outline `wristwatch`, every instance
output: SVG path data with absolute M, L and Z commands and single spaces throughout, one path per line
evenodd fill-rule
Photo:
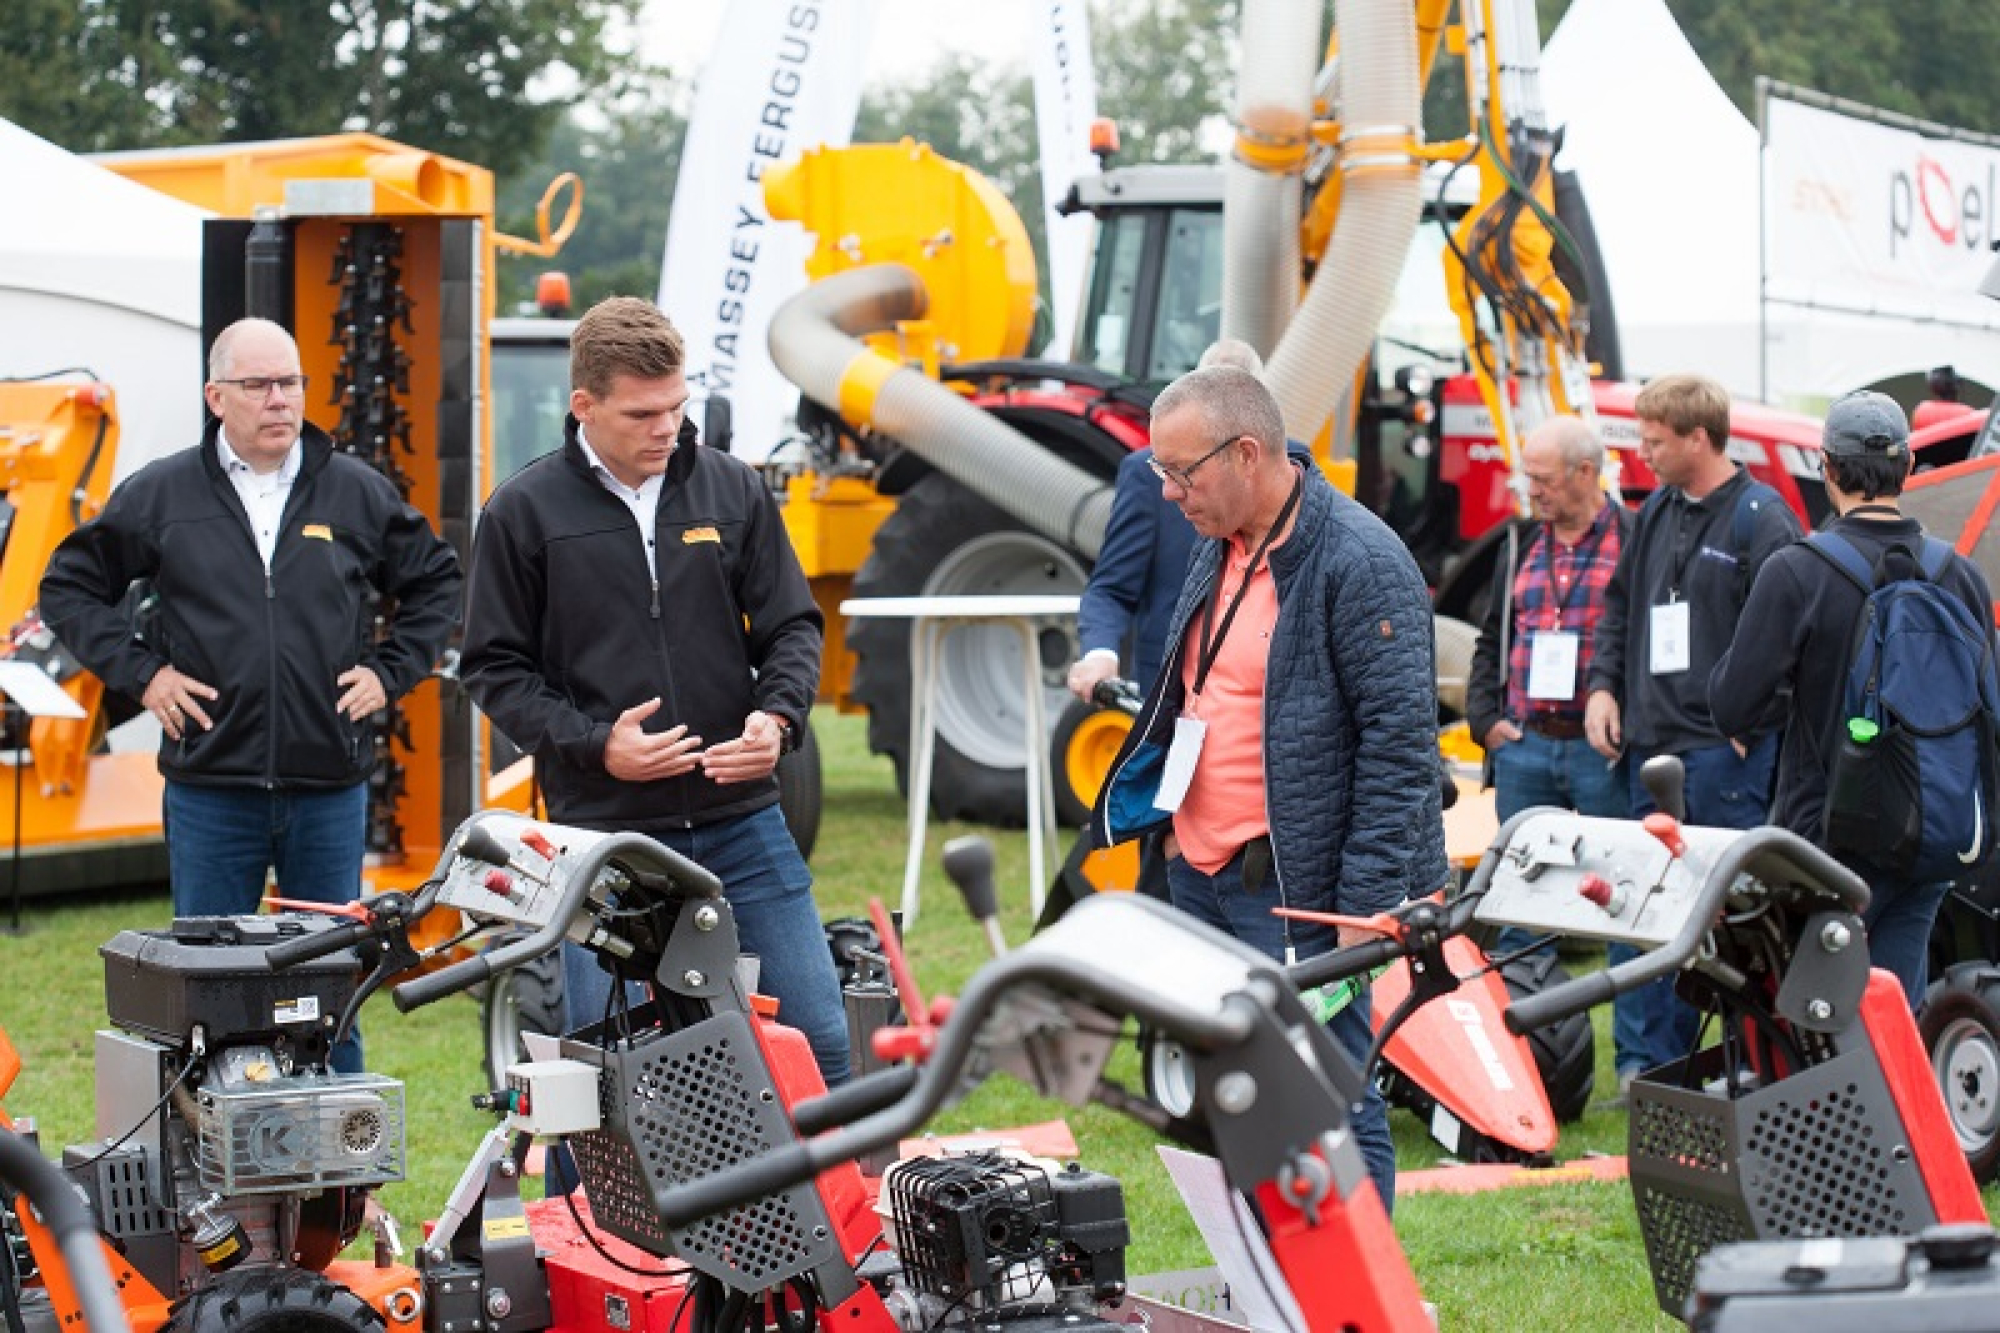
M 781 733 L 780 756 L 790 754 L 796 749 L 797 741 L 794 727 L 782 714 L 770 713 L 769 715 L 777 725 Z

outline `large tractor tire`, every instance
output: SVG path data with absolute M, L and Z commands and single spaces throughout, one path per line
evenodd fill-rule
M 853 582 L 854 597 L 966 595 L 1073 595 L 1082 592 L 1089 566 L 1082 556 L 1028 529 L 943 474 L 931 473 L 904 492 Z M 1024 823 L 1025 779 L 1021 644 L 1009 628 L 976 626 L 955 630 L 943 643 L 936 710 L 937 739 L 931 788 L 931 809 L 936 817 L 1018 827 Z M 910 757 L 910 622 L 899 619 L 860 619 L 850 625 L 847 642 L 857 659 L 851 694 L 867 711 L 869 748 L 893 759 L 899 788 L 907 792 Z M 1075 625 L 1067 618 L 1054 618 L 1040 630 L 1045 715 L 1053 724 L 1063 711 L 1065 672 L 1075 657 Z
M 263 1268 L 230 1274 L 175 1306 L 161 1333 L 345 1333 L 386 1327 L 380 1315 L 353 1292 L 317 1273 Z
M 1968 962 L 1953 967 L 1930 989 L 1919 1026 L 1955 1135 L 1977 1182 L 1983 1186 L 2000 1177 L 2000 969 L 1989 963 Z
M 528 1058 L 522 1033 L 555 1035 L 563 1032 L 562 955 L 560 948 L 525 964 L 496 973 L 481 992 L 481 1017 L 488 1087 L 505 1088 L 507 1067 Z M 504 936 L 489 948 L 508 943 L 519 936 Z
M 1534 1030 L 1527 1038 L 1553 1112 L 1559 1123 L 1573 1123 L 1581 1119 L 1588 1107 L 1594 1087 L 1596 1057 L 1595 1034 L 1587 1011 Z M 1552 950 L 1544 950 L 1507 962 L 1500 971 L 1512 1001 L 1536 994 L 1571 979 Z

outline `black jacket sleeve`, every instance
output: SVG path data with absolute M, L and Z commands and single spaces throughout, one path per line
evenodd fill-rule
M 547 606 L 546 576 L 541 551 L 527 549 L 510 526 L 505 513 L 489 506 L 478 528 L 474 545 L 461 659 L 463 683 L 481 709 L 514 744 L 533 755 L 553 750 L 579 768 L 601 768 L 612 723 L 596 721 L 569 702 L 544 676 L 540 663 L 540 632 Z
M 1485 616 L 1481 622 L 1471 665 L 1467 693 L 1467 720 L 1473 742 L 1483 745 L 1489 730 L 1505 717 L 1506 691 L 1500 675 L 1503 667 L 1500 644 L 1505 618 L 1511 615 L 1512 584 L 1516 572 L 1518 555 L 1525 543 L 1521 525 L 1514 524 L 1510 541 L 1501 541 Z
M 101 678 L 109 688 L 137 700 L 166 660 L 137 637 L 121 603 L 133 580 L 149 578 L 158 570 L 159 549 L 155 539 L 159 529 L 145 501 L 154 480 L 144 470 L 116 489 L 99 518 L 75 530 L 59 544 L 49 561 L 40 586 L 39 603 L 44 621 L 84 667 Z
M 395 600 L 395 612 L 388 637 L 378 645 L 370 662 L 392 700 L 408 693 L 429 674 L 443 650 L 459 614 L 463 577 L 455 550 L 435 533 L 427 519 L 412 507 L 399 503 L 383 525 L 381 561 L 375 581 L 379 591 Z
M 772 495 L 757 483 L 750 509 L 749 527 L 734 591 L 747 622 L 748 655 L 757 672 L 756 696 L 760 710 L 786 718 L 796 738 L 805 726 L 818 689 L 823 641 L 823 620 Z

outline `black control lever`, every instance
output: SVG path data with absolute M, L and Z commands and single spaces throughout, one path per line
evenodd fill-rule
M 969 914 L 983 927 L 991 953 L 996 957 L 1005 956 L 1007 948 L 998 918 L 997 895 L 994 879 L 995 855 L 991 843 L 981 836 L 969 835 L 949 841 L 942 850 L 941 861 L 947 875 L 958 888 Z
M 1660 811 L 1683 823 L 1686 819 L 1685 786 L 1685 770 L 1683 762 L 1677 755 L 1658 755 L 1646 761 L 1640 771 L 1641 782 Z
M 456 849 L 459 853 L 477 861 L 498 867 L 507 867 L 512 860 L 508 849 L 491 830 L 482 825 L 475 825 L 466 832 Z

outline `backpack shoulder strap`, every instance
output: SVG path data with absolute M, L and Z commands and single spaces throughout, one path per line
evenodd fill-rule
M 1806 538 L 1804 545 L 1827 562 L 1853 582 L 1865 598 L 1871 595 L 1875 588 L 1875 570 L 1859 549 L 1845 537 L 1832 531 L 1814 533 Z
M 1732 552 L 1738 563 L 1737 601 L 1739 606 L 1747 600 L 1751 577 L 1749 555 L 1758 513 L 1765 504 L 1783 504 L 1782 498 L 1774 488 L 1752 477 L 1737 496 L 1731 518 L 1731 538 Z
M 1923 548 L 1921 554 L 1921 565 L 1927 579 L 1934 583 L 1942 576 L 1955 554 L 1954 548 L 1948 543 L 1938 538 L 1926 536 L 1923 540 Z

